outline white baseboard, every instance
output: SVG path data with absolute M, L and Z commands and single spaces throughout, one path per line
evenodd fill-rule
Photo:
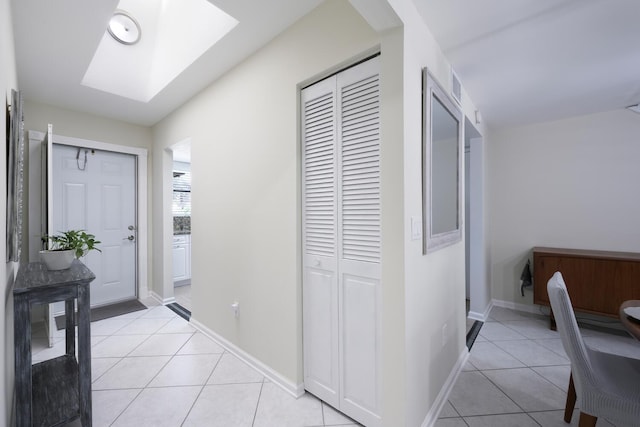
M 469 351 L 465 345 L 456 363 L 440 391 L 420 427 L 430 427 L 435 424 L 442 409 L 445 405 L 452 390 L 460 374 L 464 365 L 469 357 Z
M 149 295 L 152 298 L 162 305 L 166 305 L 171 303 L 175 303 L 176 301 L 174 297 L 168 298 L 163 299 L 162 297 L 153 291 L 151 291 Z
M 303 383 L 295 384 L 262 362 L 213 331 L 192 317 L 190 320 L 191 325 L 211 339 L 254 369 L 261 373 L 265 377 L 291 395 L 296 398 L 301 397 L 305 392 Z
M 488 305 L 483 313 L 473 312 L 475 311 L 470 311 L 467 315 L 468 318 L 479 321 L 486 322 L 489 317 L 490 312 L 494 304 L 492 299 Z
M 492 305 L 494 306 L 511 309 L 524 312 L 536 314 L 542 314 L 541 306 L 537 305 L 524 304 L 508 301 L 492 299 Z
M 620 330 L 624 330 L 624 328 L 617 322 L 611 318 L 594 314 L 577 312 L 575 315 L 579 325 L 587 325 Z M 497 306 L 539 315 L 549 316 L 550 312 L 550 307 L 538 305 L 533 305 L 521 304 L 508 301 L 497 300 L 493 300 L 493 303 Z

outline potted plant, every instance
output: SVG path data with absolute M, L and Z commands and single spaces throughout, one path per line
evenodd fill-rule
M 42 240 L 48 249 L 40 251 L 41 258 L 49 270 L 60 270 L 70 268 L 74 258 L 79 258 L 85 255 L 92 250 L 101 251 L 95 246 L 101 242 L 97 240 L 93 234 L 86 233 L 84 230 L 70 230 L 54 235 L 43 235 Z

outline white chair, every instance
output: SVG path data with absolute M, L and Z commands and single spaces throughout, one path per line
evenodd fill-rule
M 599 416 L 612 422 L 633 426 L 640 425 L 640 360 L 597 351 L 585 345 L 578 327 L 564 280 L 560 272 L 556 272 L 548 282 L 547 289 L 553 312 L 565 351 L 571 362 L 571 374 L 566 404 L 564 420 L 569 423 L 577 399 L 580 410 L 579 427 L 594 427 Z

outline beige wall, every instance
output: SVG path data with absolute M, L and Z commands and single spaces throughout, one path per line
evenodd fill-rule
M 488 186 L 491 190 L 489 202 L 491 261 L 494 299 L 532 305 L 532 292 L 526 292 L 524 298 L 519 295 L 519 279 L 521 271 L 534 246 L 640 252 L 640 200 L 637 187 L 640 180 L 640 145 L 637 140 L 640 133 L 640 116 L 625 110 L 618 110 L 506 130 L 492 133 L 488 147 Z
M 383 414 L 386 426 L 420 426 L 464 348 L 464 247 L 462 243 L 423 257 L 420 241 L 410 241 L 410 217 L 422 215 L 421 194 L 421 68 L 427 65 L 445 87 L 449 87 L 449 65 L 410 0 L 389 0 L 405 27 L 377 35 L 345 1 L 329 0 L 154 127 L 153 167 L 153 234 L 158 236 L 153 247 L 155 270 L 154 291 L 161 295 L 172 285 L 170 275 L 171 219 L 158 213 L 167 208 L 170 198 L 170 175 L 170 157 L 164 148 L 191 137 L 193 189 L 192 244 L 194 318 L 264 363 L 296 385 L 302 383 L 299 161 L 298 120 L 298 85 L 350 61 L 379 45 L 382 51 L 383 141 L 382 151 L 383 251 Z M 41 105 L 27 103 L 27 129 L 53 123 L 56 134 L 125 144 L 126 135 L 146 135 L 146 131 L 120 123 L 115 131 L 108 120 Z M 237 299 L 240 303 L 240 318 L 234 319 L 229 304 Z M 473 105 L 464 103 L 464 111 L 473 113 Z M 448 325 L 443 343 L 442 325 Z
M 169 171 L 170 158 L 163 149 L 190 136 L 192 144 L 193 211 L 192 228 L 194 318 L 298 385 L 302 380 L 301 351 L 299 166 L 297 85 L 380 43 L 382 53 L 383 128 L 382 157 L 382 220 L 383 244 L 382 263 L 383 323 L 383 417 L 385 425 L 421 425 L 459 357 L 464 353 L 464 243 L 459 244 L 423 257 L 421 242 L 410 240 L 410 216 L 422 216 L 421 145 L 421 67 L 428 66 L 445 87 L 449 87 L 449 65 L 410 0 L 389 1 L 404 23 L 404 28 L 376 35 L 346 2 L 328 1 L 283 33 L 278 38 L 154 127 L 155 144 L 154 163 L 157 174 L 160 165 Z M 156 188 L 154 209 L 165 209 L 160 200 L 168 195 Z M 237 299 L 240 303 L 240 318 L 235 320 L 228 306 Z M 157 218 L 153 231 L 170 233 L 170 226 Z M 155 254 L 171 247 L 168 241 L 156 245 Z M 463 107 L 468 114 L 476 109 L 466 101 Z M 157 260 L 168 259 L 168 253 L 160 253 Z M 444 346 L 442 328 L 447 323 Z M 165 178 L 156 174 L 156 182 Z
M 329 1 L 305 17 L 154 127 L 154 167 L 168 163 L 163 149 L 190 136 L 192 157 L 192 293 L 194 318 L 276 371 L 296 386 L 302 383 L 301 349 L 300 190 L 300 154 L 298 136 L 298 85 L 376 46 L 380 39 L 345 1 Z M 234 301 L 240 302 L 240 317 L 235 319 L 229 306 Z M 167 231 L 167 226 L 157 217 L 154 232 Z M 156 209 L 160 208 L 161 189 L 155 188 Z M 160 253 L 171 248 L 165 241 L 164 247 L 155 246 L 154 250 Z M 155 175 L 156 182 L 164 177 Z
M 2 302 L 0 316 L 1 348 L 0 352 L 3 356 L 3 366 L 0 372 L 0 397 L 3 402 L 0 406 L 0 425 L 11 425 L 14 400 L 14 368 L 13 345 L 13 300 L 11 289 L 13 284 L 14 272 L 17 268 L 17 264 L 4 262 L 6 255 L 6 246 L 3 239 L 0 250 L 0 275 L 2 286 Z M 18 89 L 17 81 L 11 13 L 9 0 L 0 0 L 0 85 L 7 104 L 11 101 L 11 89 Z M 6 188 L 6 148 L 3 143 L 3 147 L 0 151 L 0 188 Z M 0 236 L 6 236 L 6 197 L 0 197 Z M 0 135 L 3 135 L 3 141 L 6 134 L 6 124 L 4 118 L 0 122 Z
M 298 385 L 302 380 L 300 315 L 299 155 L 297 131 L 297 85 L 380 43 L 382 52 L 383 130 L 382 163 L 383 260 L 382 271 L 383 313 L 383 415 L 386 425 L 421 425 L 459 357 L 464 351 L 464 243 L 459 244 L 423 257 L 421 242 L 410 240 L 410 216 L 422 216 L 421 145 L 421 67 L 428 66 L 445 87 L 449 87 L 450 66 L 409 0 L 389 1 L 404 23 L 404 28 L 376 35 L 346 2 L 328 1 L 283 33 L 278 38 L 154 127 L 155 144 L 154 157 L 155 172 L 171 163 L 164 149 L 190 136 L 192 144 L 193 211 L 192 228 L 194 318 Z M 168 257 L 169 240 L 153 248 L 161 261 Z M 237 299 L 240 303 L 240 318 L 235 320 L 228 306 Z M 157 218 L 153 231 L 170 233 L 170 226 Z M 169 196 L 156 188 L 154 209 L 164 209 L 160 198 Z M 476 109 L 466 101 L 463 107 L 468 114 Z M 447 324 L 443 346 L 442 327 Z M 165 178 L 156 174 L 155 182 Z M 168 285 L 159 284 L 158 292 Z
M 381 163 L 381 245 L 382 329 L 382 418 L 385 426 L 405 425 L 406 415 L 406 371 L 404 363 L 406 350 L 405 343 L 404 291 L 403 250 L 403 203 L 403 159 L 402 142 L 404 135 L 403 120 L 404 112 L 402 92 L 404 79 L 402 58 L 404 53 L 402 27 L 383 34 L 382 55 L 381 92 L 382 96 L 381 111 L 382 116 Z
M 25 130 L 31 130 L 46 132 L 48 123 L 53 124 L 54 134 L 120 145 L 151 149 L 152 145 L 152 135 L 151 128 L 89 114 L 40 103 L 32 102 L 28 100 L 25 103 Z

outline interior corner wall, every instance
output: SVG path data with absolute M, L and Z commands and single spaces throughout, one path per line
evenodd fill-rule
M 403 220 L 405 297 L 406 387 L 406 426 L 421 426 L 432 415 L 433 406 L 460 358 L 466 354 L 465 337 L 466 326 L 465 315 L 465 241 L 423 256 L 421 239 L 411 240 L 411 217 L 421 221 L 423 213 L 422 199 L 422 68 L 427 67 L 448 93 L 451 83 L 451 67 L 411 0 L 388 0 L 404 24 L 404 82 L 403 101 L 404 123 L 404 206 Z M 466 95 L 461 109 L 468 115 L 476 110 Z
M 381 237 L 382 241 L 381 252 L 382 265 L 381 274 L 382 310 L 382 374 L 382 413 L 383 425 L 391 427 L 406 425 L 406 371 L 404 365 L 406 347 L 405 342 L 405 315 L 403 215 L 404 155 L 401 142 L 404 137 L 403 84 L 403 29 L 399 27 L 382 34 L 381 53 L 381 124 L 382 133 L 381 144 Z
M 162 136 L 155 136 L 154 141 L 154 148 L 152 153 L 153 171 L 152 187 L 153 197 L 153 221 L 151 225 L 152 233 L 155 237 L 152 248 L 153 266 L 153 280 L 150 284 L 150 289 L 152 296 L 164 304 L 174 302 L 172 268 L 173 220 L 171 216 L 172 196 L 172 184 L 173 156 L 167 145 L 162 146 L 158 143 L 158 139 L 162 140 Z M 193 231 L 193 211 L 192 213 L 192 227 Z M 195 296 L 192 288 L 192 298 Z M 192 198 L 193 196 L 193 184 L 192 186 Z M 192 257 L 192 268 L 194 263 Z
M 0 372 L 0 397 L 3 401 L 0 405 L 0 425 L 11 426 L 12 422 L 14 402 L 14 376 L 13 303 L 12 289 L 15 271 L 18 267 L 17 263 L 6 263 L 0 261 L 0 275 L 2 286 L 2 300 L 0 318 L 1 347 L 0 352 L 3 362 Z M 10 0 L 0 0 L 0 84 L 3 88 L 2 92 L 7 106 L 11 100 L 11 89 L 18 89 Z M 6 189 L 6 138 L 6 123 L 3 118 L 0 122 L 0 134 L 5 142 L 0 152 L 0 188 Z M 0 235 L 6 236 L 6 192 L 5 196 L 0 197 Z M 6 259 L 6 238 L 0 245 L 0 260 Z
M 299 84 L 312 81 L 376 48 L 380 41 L 378 36 L 346 1 L 329 0 L 323 3 L 154 127 L 154 154 L 178 142 L 191 137 L 192 207 L 192 282 L 193 318 L 278 373 L 295 388 L 302 385 L 301 276 L 301 246 L 299 114 Z M 235 301 L 239 301 L 239 317 L 235 318 L 230 306 Z M 154 195 L 162 194 L 162 189 L 154 187 Z M 161 159 L 154 155 L 154 167 Z M 155 250 L 164 250 L 156 245 Z
M 640 252 L 640 200 L 637 196 L 640 179 L 640 143 L 640 117 L 626 109 L 601 113 L 493 132 L 488 147 L 488 176 L 490 216 L 489 235 L 491 254 L 492 295 L 494 299 L 523 304 L 533 304 L 532 291 L 525 291 L 525 298 L 520 295 L 519 277 L 527 259 L 532 259 L 531 249 L 536 246 L 617 251 Z
M 54 106 L 26 100 L 24 104 L 24 127 L 25 131 L 31 130 L 35 131 L 46 132 L 48 124 L 53 124 L 53 134 L 107 143 L 147 149 L 147 181 L 151 187 L 153 174 L 152 167 L 152 131 L 150 127 L 138 125 Z M 148 263 L 147 275 L 149 284 L 153 283 L 153 268 L 151 255 L 152 241 L 152 234 L 151 229 L 153 209 L 148 209 L 147 221 L 149 229 L 147 247 L 149 248 L 147 257 Z M 152 206 L 152 192 L 149 187 L 147 199 L 148 207 Z M 29 233 L 25 233 L 25 239 L 28 239 Z M 25 144 L 29 142 L 25 136 Z M 28 193 L 25 198 L 28 202 Z

